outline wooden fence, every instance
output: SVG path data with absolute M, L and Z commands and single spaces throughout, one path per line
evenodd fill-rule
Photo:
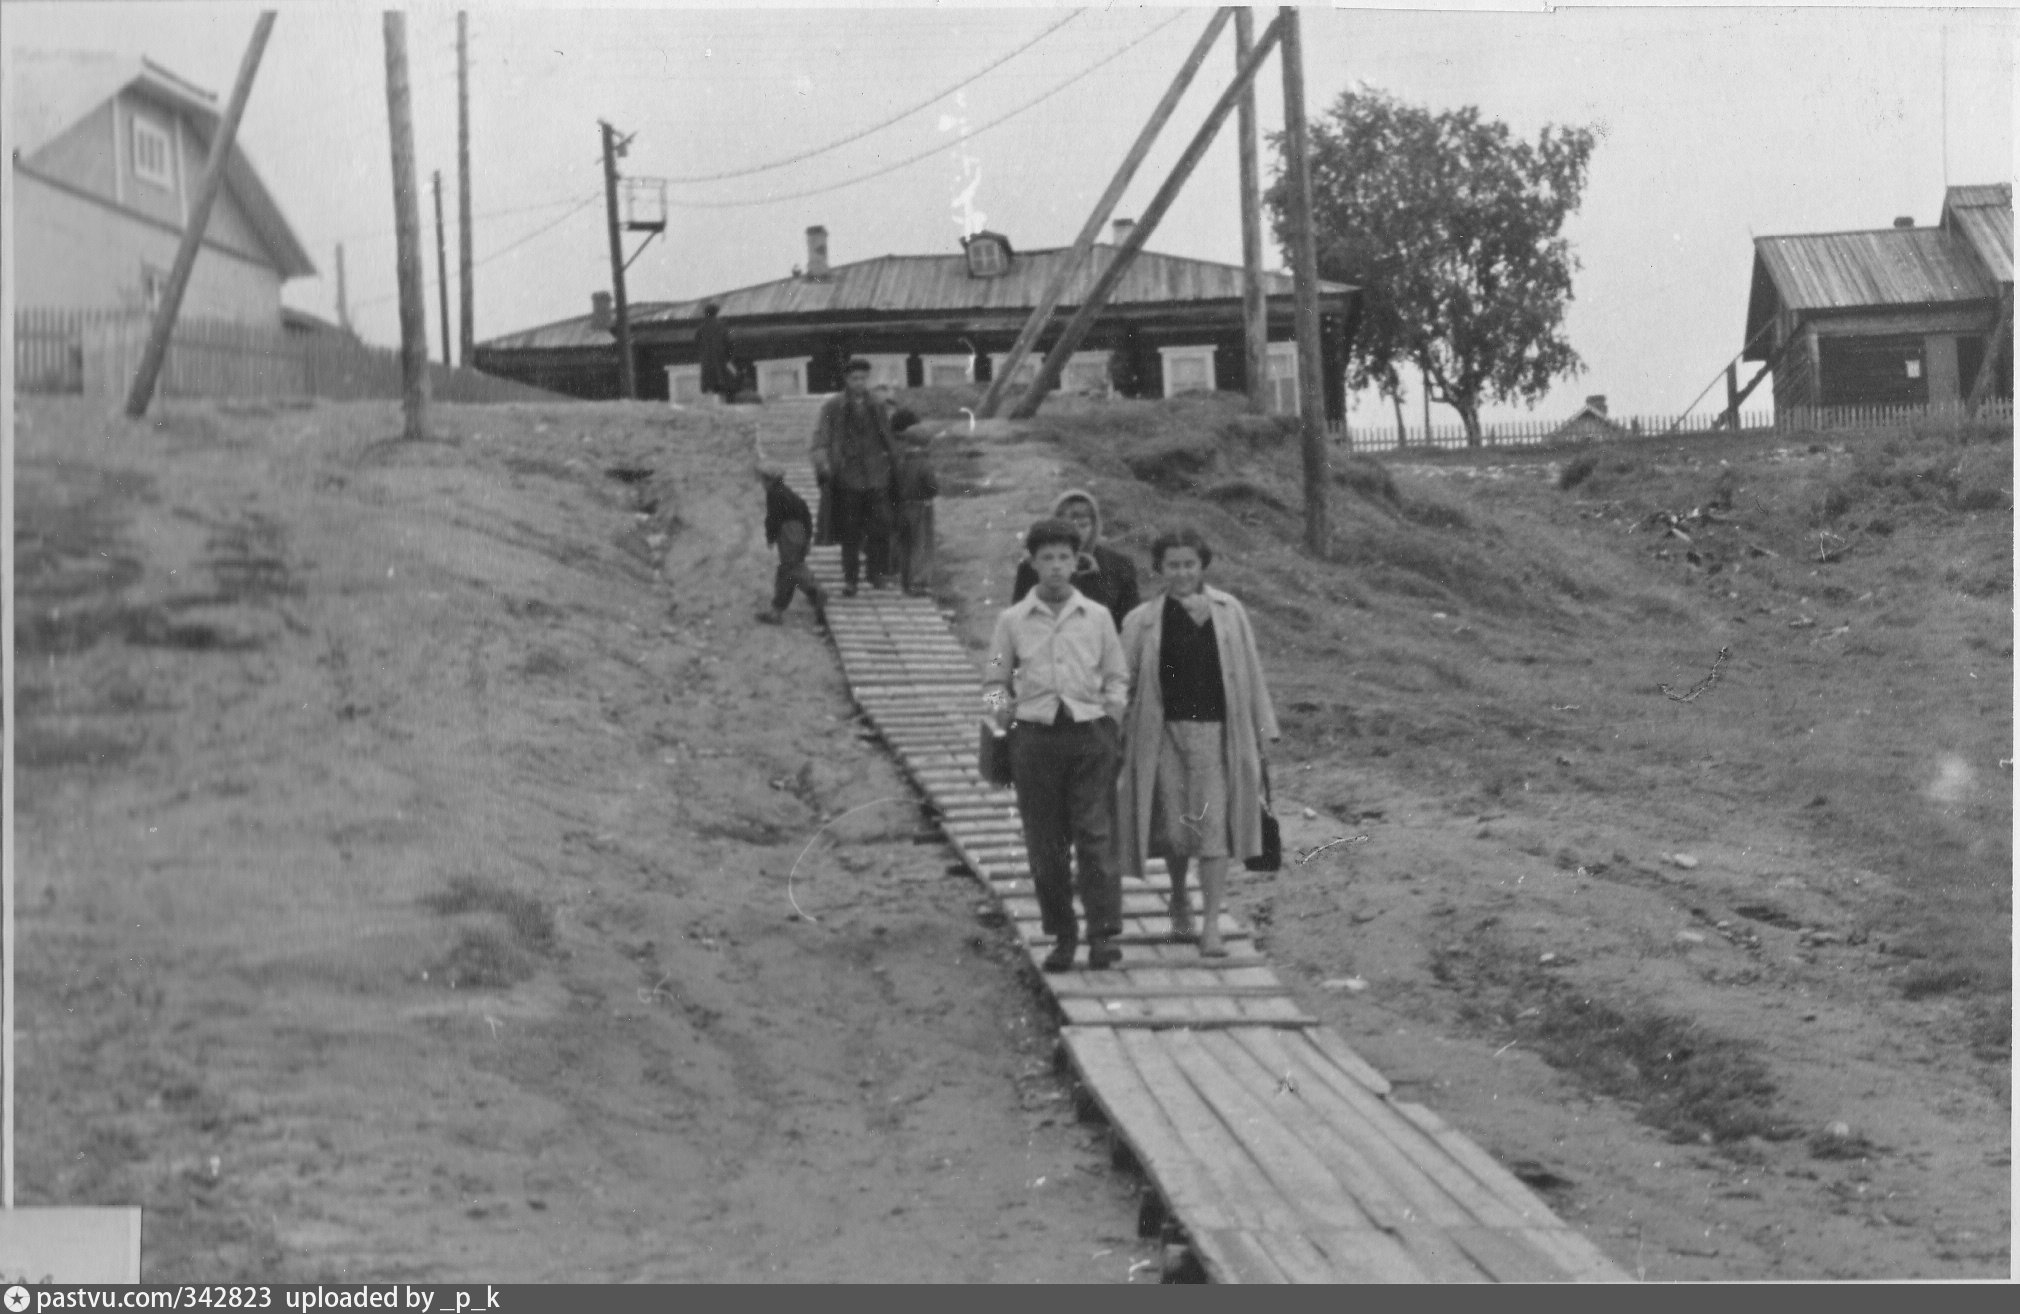
M 1495 448 L 1568 445 L 1610 439 L 1708 433 L 1722 428 L 1723 412 L 1706 410 L 1682 416 L 1609 416 L 1610 428 L 1587 422 L 1575 426 L 1556 419 L 1483 424 L 1481 446 Z M 1924 406 L 1880 407 L 1789 408 L 1778 411 L 1740 412 L 1740 430 L 1761 432 L 1848 431 L 1910 427 L 1920 424 L 1954 424 L 1975 416 L 1964 403 L 1958 402 Z M 1469 443 L 1462 425 L 1419 428 L 1337 425 L 1328 426 L 1333 439 L 1356 452 L 1464 449 Z M 1983 404 L 1975 414 L 1977 420 L 2011 424 L 2015 413 L 2012 400 L 2002 399 Z
M 184 319 L 175 328 L 156 391 L 162 397 L 316 397 L 334 400 L 395 399 L 402 395 L 400 353 L 334 334 L 292 334 L 228 321 Z M 109 401 L 124 398 L 144 349 L 150 321 L 131 312 L 24 309 L 16 313 L 15 359 L 17 386 L 23 392 L 79 392 Z M 464 403 L 565 400 L 558 394 L 474 370 L 429 363 L 432 392 L 437 400 Z

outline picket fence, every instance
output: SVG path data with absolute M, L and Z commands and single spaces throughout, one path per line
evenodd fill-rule
M 176 324 L 155 392 L 161 397 L 396 399 L 403 393 L 400 353 L 334 334 L 292 334 L 229 321 L 182 319 Z M 23 392 L 73 392 L 109 401 L 126 396 L 151 329 L 147 319 L 126 312 L 31 309 L 16 311 L 15 359 L 17 386 Z M 429 362 L 432 395 L 439 401 L 463 403 L 566 400 L 558 394 L 477 371 Z
M 1961 401 L 1924 406 L 1785 408 L 1779 412 L 1741 411 L 1739 430 L 1755 432 L 1850 431 L 1955 424 L 1966 420 L 2011 425 L 2015 416 L 2012 399 L 1999 399 L 1982 404 L 1975 412 Z M 1680 416 L 1641 415 L 1608 417 L 1616 431 L 1570 428 L 1559 419 L 1483 424 L 1481 446 L 1497 448 L 1568 445 L 1603 439 L 1710 433 L 1723 428 L 1723 413 L 1707 410 Z M 1356 452 L 1464 449 L 1469 443 L 1462 425 L 1402 429 L 1334 424 L 1328 427 L 1334 441 Z

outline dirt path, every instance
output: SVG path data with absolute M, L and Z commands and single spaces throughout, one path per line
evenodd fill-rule
M 76 406 L 26 402 L 19 431 L 21 1187 L 23 1201 L 143 1204 L 149 1279 L 802 1280 L 1126 1280 L 1140 1258 L 1133 1184 L 1110 1173 L 1100 1136 L 1075 1122 L 1018 965 L 907 801 L 868 808 L 807 846 L 826 817 L 906 792 L 880 751 L 857 736 L 832 655 L 801 613 L 782 634 L 752 623 L 769 574 L 742 433 L 649 408 L 441 408 L 449 443 L 402 448 L 388 407 L 177 409 L 160 429 L 107 423 Z

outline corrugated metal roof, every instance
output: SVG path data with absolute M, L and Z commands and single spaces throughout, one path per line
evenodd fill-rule
M 1872 231 L 1756 238 L 1757 258 L 1772 279 L 1784 307 L 1796 310 L 1844 309 L 1988 300 L 1999 295 L 1962 239 L 1937 228 L 1898 228 Z
M 1955 232 L 1968 242 L 1993 278 L 2006 284 L 2014 281 L 2014 240 L 2011 184 L 1952 186 L 1946 193 L 1942 226 Z
M 888 255 L 834 267 L 825 281 L 791 277 L 694 300 L 632 305 L 633 330 L 700 320 L 705 304 L 719 304 L 723 320 L 845 313 L 1019 312 L 1032 308 L 1069 248 L 1017 252 L 1010 273 L 990 278 L 970 277 L 965 254 L 911 256 Z M 1243 295 L 1241 266 L 1143 251 L 1120 281 L 1109 304 L 1161 304 L 1237 300 Z M 592 328 L 587 315 L 487 340 L 486 348 L 527 350 L 609 345 L 611 333 Z M 1060 303 L 1064 310 L 1080 304 L 1117 249 L 1103 242 L 1068 283 Z M 1266 296 L 1291 296 L 1294 282 L 1289 275 L 1264 271 L 1263 282 Z M 1322 281 L 1323 293 L 1351 293 L 1349 285 Z

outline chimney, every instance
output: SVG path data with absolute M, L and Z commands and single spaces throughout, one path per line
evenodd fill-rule
M 1586 405 L 1592 410 L 1601 416 L 1607 416 L 1607 399 L 1605 395 L 1591 395 L 1586 398 Z
M 1894 219 L 1893 226 L 1899 229 L 1906 229 L 1915 227 L 1912 216 L 1899 216 Z
M 592 293 L 592 307 L 590 325 L 593 330 L 608 331 L 613 328 L 612 296 L 609 292 L 598 291 Z
M 806 228 L 807 246 L 807 260 L 805 276 L 808 280 L 825 280 L 829 275 L 827 232 L 824 226 L 816 225 Z
M 1114 243 L 1119 246 L 1125 243 L 1135 227 L 1135 220 L 1131 218 L 1121 218 L 1113 221 L 1112 230 Z

